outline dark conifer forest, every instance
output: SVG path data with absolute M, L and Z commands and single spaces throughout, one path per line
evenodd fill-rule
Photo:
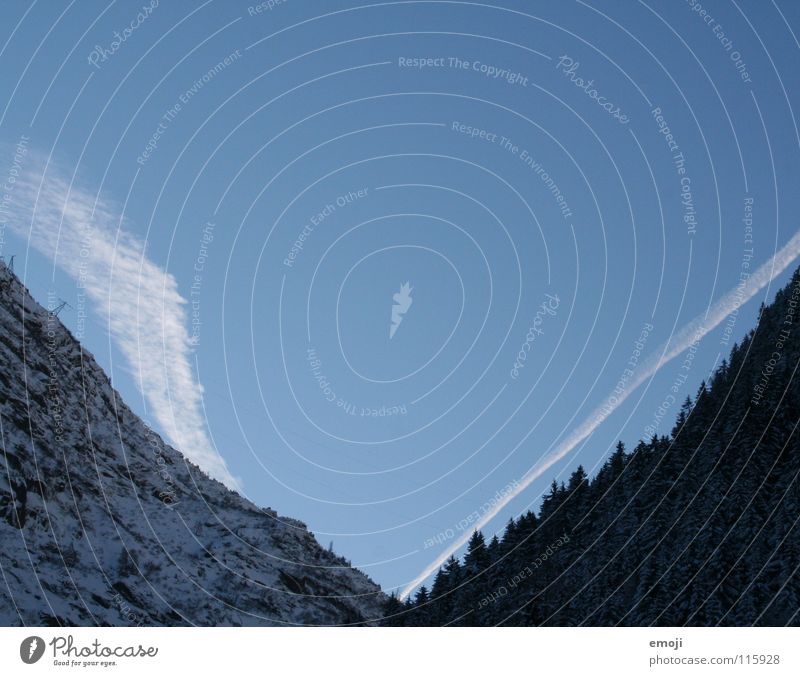
M 669 436 L 657 436 L 627 448 L 622 441 L 592 478 L 580 466 L 565 483 L 553 482 L 539 509 L 509 521 L 500 538 L 474 532 L 463 560 L 452 558 L 438 571 L 430 588 L 422 587 L 406 602 L 393 596 L 386 605 L 386 626 L 499 625 L 607 626 L 611 625 L 776 626 L 800 624 L 800 526 L 800 455 L 798 451 L 800 332 L 797 315 L 800 288 L 800 269 L 771 305 L 761 307 L 758 323 L 698 389 L 695 397 L 685 399 Z

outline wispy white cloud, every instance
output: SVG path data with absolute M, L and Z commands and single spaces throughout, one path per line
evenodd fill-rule
M 711 306 L 707 312 L 697 317 L 682 328 L 644 360 L 622 394 L 614 392 L 613 405 L 604 404 L 596 409 L 568 436 L 524 475 L 515 488 L 501 499 L 474 524 L 474 529 L 482 529 L 510 502 L 546 471 L 592 434 L 627 398 L 639 386 L 650 378 L 664 365 L 684 352 L 727 318 L 730 313 L 751 299 L 800 256 L 800 231 L 790 239 L 788 243 L 749 277 L 744 285 L 736 287 Z M 407 597 L 414 589 L 431 575 L 452 555 L 467 543 L 472 532 L 468 531 L 450 545 L 412 581 L 401 591 L 401 598 Z M 612 401 L 610 395 L 605 401 Z
M 122 209 L 75 184 L 63 169 L 31 152 L 12 192 L 10 228 L 82 285 L 100 317 L 106 321 L 112 339 L 127 360 L 138 387 L 146 400 L 152 415 L 170 442 L 210 475 L 239 491 L 239 483 L 230 473 L 224 460 L 213 446 L 206 431 L 201 399 L 203 391 L 194 374 L 187 315 L 187 300 L 181 296 L 176 279 L 148 257 L 143 243 L 131 233 Z

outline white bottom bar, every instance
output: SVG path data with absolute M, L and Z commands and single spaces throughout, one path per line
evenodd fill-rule
M 629 674 L 639 676 L 647 673 L 800 674 L 799 650 L 800 630 L 789 628 L 580 628 L 448 628 L 442 629 L 388 628 L 221 628 L 217 629 L 191 628 L 74 628 L 68 629 L 0 628 L 0 674 L 66 673 L 163 674 L 309 674 L 354 676 L 451 674 L 546 673 Z M 44 644 L 44 652 L 34 664 L 25 664 L 20 653 L 35 657 Z M 31 651 L 29 638 L 36 637 L 38 651 Z M 144 656 L 124 656 L 131 653 L 152 653 Z

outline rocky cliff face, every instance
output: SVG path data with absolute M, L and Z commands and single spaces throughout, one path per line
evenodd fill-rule
M 385 597 L 370 579 L 321 547 L 303 524 L 260 508 L 210 478 L 164 442 L 121 401 L 104 372 L 54 315 L 36 303 L 13 273 L 0 262 L 0 600 L 0 625 L 332 625 L 369 623 L 379 618 Z

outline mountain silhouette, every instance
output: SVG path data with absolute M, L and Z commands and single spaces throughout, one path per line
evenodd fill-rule
M 640 441 L 628 449 L 621 441 L 599 471 L 590 478 L 580 466 L 565 484 L 553 482 L 538 511 L 510 520 L 501 537 L 487 538 L 475 531 L 462 561 L 452 557 L 438 572 L 429 590 L 425 586 L 404 602 L 393 595 L 387 602 L 385 624 L 400 626 L 478 625 L 621 625 L 776 626 L 800 624 L 800 504 L 798 430 L 800 415 L 800 271 L 768 307 L 761 306 L 757 326 L 732 348 L 708 382 L 701 384 L 695 397 L 685 399 L 670 434 Z

